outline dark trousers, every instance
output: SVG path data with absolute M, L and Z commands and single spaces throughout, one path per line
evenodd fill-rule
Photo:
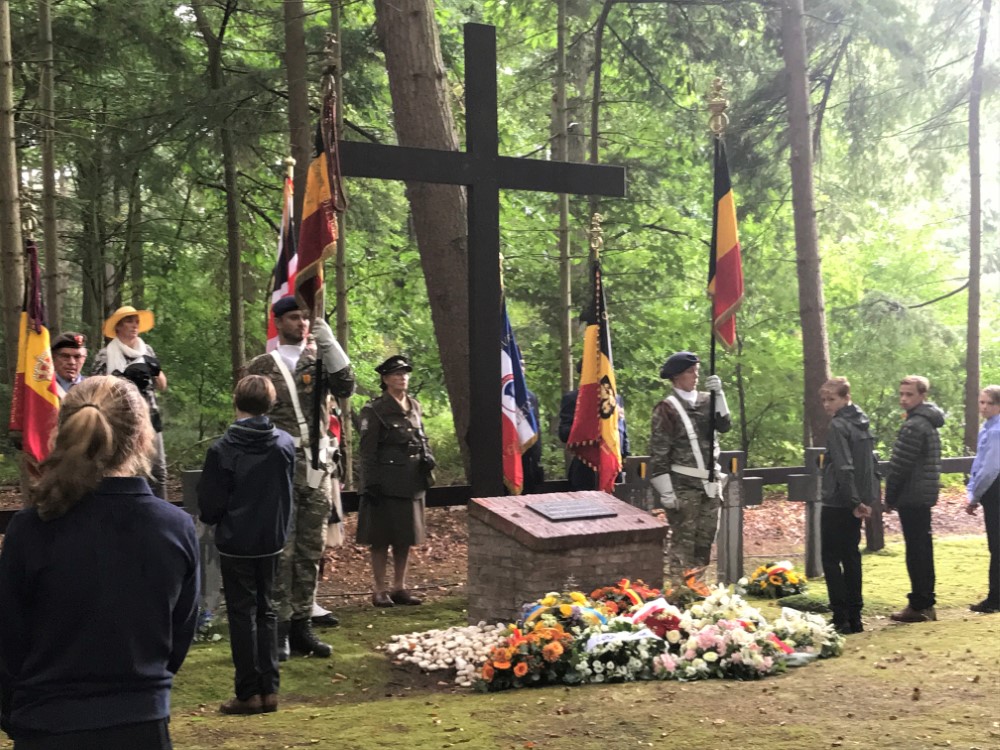
M 1000 477 L 997 478 L 981 499 L 990 557 L 989 570 L 989 590 L 986 601 L 995 607 L 1000 607 Z
M 898 512 L 904 537 L 906 564 L 911 584 L 911 591 L 908 597 L 911 608 L 920 610 L 935 606 L 935 575 L 933 551 L 933 540 L 931 528 L 931 507 L 917 506 L 919 507 L 899 507 Z
M 220 555 L 220 564 L 230 632 L 232 658 L 235 669 L 235 696 L 244 701 L 255 695 L 278 693 L 279 675 L 277 631 L 277 615 L 271 598 L 280 555 L 261 558 L 239 558 Z
M 14 740 L 14 750 L 172 750 L 168 729 L 168 719 L 159 720 L 95 730 L 81 731 L 57 734 L 33 734 L 25 738 Z
M 828 595 L 835 622 L 846 623 L 851 615 L 859 615 L 863 605 L 862 588 L 862 567 L 859 547 L 861 531 L 861 520 L 855 517 L 851 508 L 822 506 L 820 520 L 822 565 L 828 591 Z

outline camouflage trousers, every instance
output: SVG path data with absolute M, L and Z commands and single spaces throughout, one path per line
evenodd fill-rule
M 718 499 L 708 497 L 703 491 L 681 488 L 676 488 L 678 508 L 665 510 L 671 533 L 671 539 L 667 558 L 667 576 L 672 583 L 679 583 L 682 579 L 685 571 L 707 565 L 711 558 L 711 550 L 717 532 L 719 517 L 719 503 Z
M 329 474 L 325 475 L 319 487 L 314 489 L 309 487 L 306 478 L 307 458 L 297 455 L 294 483 L 294 496 L 292 528 L 282 553 L 274 588 L 274 604 L 279 620 L 305 619 L 311 616 L 320 565 L 326 541 L 327 526 L 331 511 L 331 480 Z

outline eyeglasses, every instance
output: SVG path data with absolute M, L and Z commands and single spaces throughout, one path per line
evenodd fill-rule
M 71 354 L 62 352 L 58 352 L 56 356 L 61 359 L 68 360 L 77 360 L 82 361 L 86 359 L 87 355 L 85 354 Z

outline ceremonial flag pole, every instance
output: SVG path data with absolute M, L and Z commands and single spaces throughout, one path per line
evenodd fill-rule
M 602 215 L 594 213 L 590 231 L 592 253 L 593 291 L 591 299 L 580 318 L 586 323 L 579 388 L 574 418 L 567 444 L 569 449 L 597 474 L 597 489 L 611 493 L 622 465 L 619 425 L 620 409 L 618 399 L 600 257 L 603 241 L 601 225 Z
M 714 160 L 713 219 L 707 292 L 712 301 L 712 330 L 710 352 L 710 375 L 716 373 L 716 346 L 718 340 L 729 352 L 736 348 L 736 314 L 744 296 L 741 254 L 736 217 L 735 205 L 726 155 L 724 136 L 729 120 L 727 113 L 729 102 L 726 98 L 722 78 L 713 79 L 712 90 L 709 95 L 709 127 L 713 136 Z M 714 446 L 715 432 L 716 395 L 713 390 L 710 397 L 710 444 Z M 709 482 L 715 481 L 715 462 L 711 461 Z
M 59 405 L 57 386 L 50 346 L 50 335 L 46 325 L 37 247 L 34 239 L 29 236 L 25 241 L 26 278 L 19 327 L 17 367 L 12 395 L 9 430 L 21 434 L 21 441 L 29 472 L 36 473 L 38 465 L 48 456 L 50 438 L 57 424 Z
M 335 67 L 332 40 L 328 40 L 327 54 L 328 60 L 323 77 L 323 99 L 315 146 L 315 154 L 308 168 L 299 235 L 298 256 L 299 265 L 294 286 L 294 294 L 301 306 L 309 310 L 313 321 L 319 318 L 326 320 L 324 292 L 324 261 L 335 253 L 338 233 L 337 213 L 346 210 L 346 201 L 342 187 L 336 132 L 336 91 L 334 77 Z M 322 357 L 316 357 L 314 407 L 315 418 L 310 426 L 311 461 L 313 469 L 319 469 L 320 439 L 329 426 L 319 424 L 321 411 L 320 404 L 324 391 L 319 385 L 323 378 Z

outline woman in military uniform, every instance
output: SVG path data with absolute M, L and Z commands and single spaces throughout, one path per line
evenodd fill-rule
M 357 543 L 370 545 L 374 582 L 373 604 L 377 607 L 421 604 L 421 600 L 405 588 L 409 548 L 424 541 L 424 499 L 426 489 L 431 485 L 434 463 L 423 428 L 420 404 L 407 393 L 412 366 L 403 355 L 394 355 L 375 368 L 381 377 L 382 395 L 366 404 L 360 415 L 361 480 Z M 386 588 L 386 570 L 390 545 L 393 551 L 394 579 L 391 591 Z

